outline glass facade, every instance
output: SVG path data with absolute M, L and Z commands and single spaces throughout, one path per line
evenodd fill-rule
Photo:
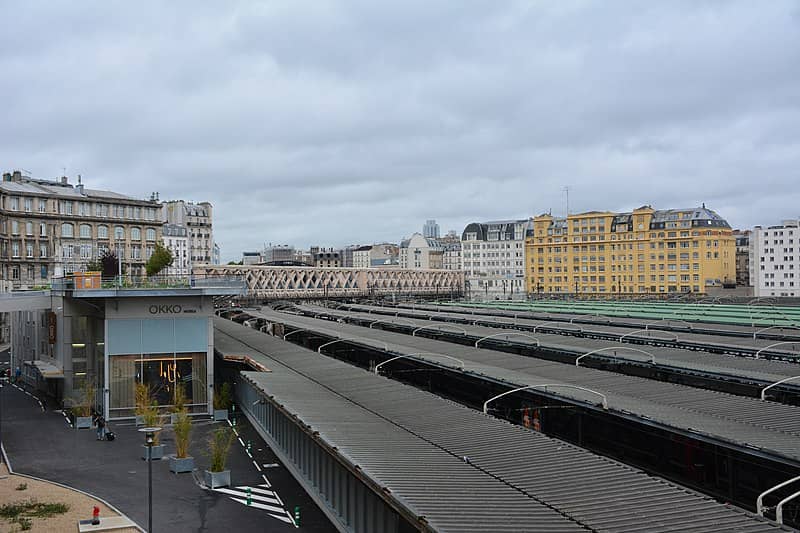
M 147 385 L 160 406 L 172 405 L 176 387 L 182 386 L 190 412 L 202 413 L 207 411 L 207 370 L 208 318 L 108 319 L 109 389 L 110 397 L 109 414 L 111 418 L 129 417 L 134 415 L 135 397 L 135 383 L 143 383 Z

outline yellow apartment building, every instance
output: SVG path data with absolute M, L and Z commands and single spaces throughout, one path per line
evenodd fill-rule
M 716 213 L 704 206 L 697 208 L 659 210 L 644 206 L 627 213 L 592 211 L 559 218 L 546 214 L 533 218 L 533 229 L 528 231 L 525 242 L 526 260 L 526 284 L 529 293 L 616 294 L 645 294 L 687 292 L 703 293 L 710 287 L 735 282 L 735 238 L 728 223 Z

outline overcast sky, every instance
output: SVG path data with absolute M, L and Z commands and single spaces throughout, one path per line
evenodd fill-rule
M 215 207 L 214 231 L 226 261 L 269 243 L 334 246 L 400 239 L 420 230 L 427 217 L 461 233 L 467 222 L 565 213 L 564 186 L 569 186 L 570 211 L 631 209 L 647 203 L 659 208 L 696 206 L 704 202 L 737 227 L 774 223 L 800 214 L 800 1 L 577 1 L 519 2 L 499 0 L 405 1 L 134 2 L 0 1 L 0 118 L 0 168 L 26 170 L 38 178 L 82 174 L 86 187 L 111 189 L 141 198 L 159 190 L 162 199 L 209 200 Z

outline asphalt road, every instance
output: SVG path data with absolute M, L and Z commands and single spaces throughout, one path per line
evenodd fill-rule
M 197 470 L 195 474 L 174 474 L 170 472 L 167 459 L 153 462 L 153 530 L 173 533 L 233 530 L 239 532 L 304 532 L 325 533 L 337 531 L 332 524 L 253 430 L 241 422 L 235 428 L 241 438 L 234 441 L 227 466 L 231 470 L 232 486 L 227 492 L 208 490 L 201 485 L 202 471 L 210 462 L 205 451 L 207 437 L 213 429 L 230 425 L 225 422 L 206 421 L 196 421 L 190 452 L 195 458 Z M 2 422 L 3 440 L 12 468 L 18 472 L 62 483 L 91 493 L 109 502 L 143 527 L 147 527 L 147 463 L 141 459 L 142 436 L 132 424 L 109 424 L 118 437 L 114 442 L 97 441 L 95 430 L 74 430 L 59 411 L 45 411 L 34 397 L 13 386 L 5 386 L 2 391 Z M 174 439 L 167 428 L 161 436 L 167 453 L 174 452 Z M 292 523 L 295 507 L 300 507 L 300 528 Z M 251 488 L 251 506 L 246 505 L 246 486 Z M 250 457 L 245 450 L 250 441 Z

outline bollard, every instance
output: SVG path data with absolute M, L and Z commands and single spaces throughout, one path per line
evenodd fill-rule
M 296 526 L 300 527 L 301 523 L 300 506 L 295 506 L 294 509 L 294 519 Z
M 100 510 L 98 506 L 94 506 L 93 508 L 92 515 L 92 519 L 91 524 L 94 525 L 99 525 L 100 523 L 99 514 Z
M 247 495 L 246 500 L 246 505 L 250 506 L 252 503 L 252 489 L 249 487 L 247 487 L 246 491 Z

